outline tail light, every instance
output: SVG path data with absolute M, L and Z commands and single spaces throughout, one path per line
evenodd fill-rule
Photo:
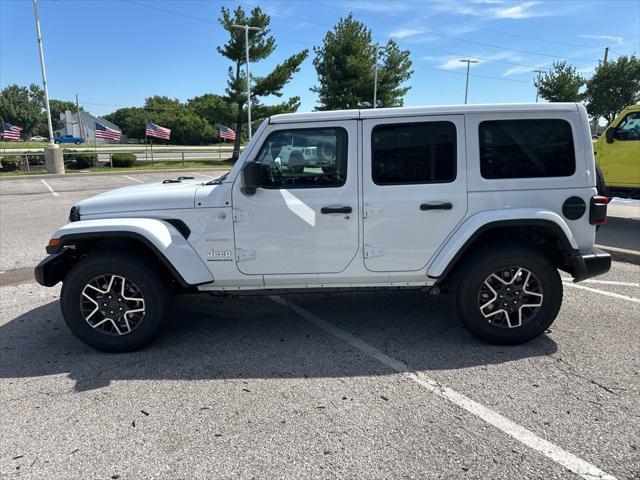
M 591 198 L 590 207 L 589 218 L 590 224 L 595 225 L 600 225 L 606 223 L 607 207 L 609 200 L 607 197 L 601 196 L 594 196 Z

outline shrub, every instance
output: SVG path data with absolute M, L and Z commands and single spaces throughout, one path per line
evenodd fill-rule
M 64 154 L 65 161 L 74 161 L 69 166 L 70 168 L 83 169 L 91 168 L 96 166 L 97 162 L 97 155 L 94 153 L 74 153 L 70 154 Z
M 1 166 L 3 171 L 14 171 L 20 169 L 22 162 L 22 157 L 13 155 L 15 156 L 8 156 L 2 157 L 1 162 L 0 160 Z
M 136 162 L 136 158 L 135 154 L 129 153 L 113 153 L 112 156 L 112 164 L 114 168 L 126 168 L 133 167 Z

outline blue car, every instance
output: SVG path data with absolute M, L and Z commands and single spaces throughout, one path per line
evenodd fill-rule
M 72 135 L 62 135 L 55 138 L 55 142 L 56 144 L 63 143 L 73 143 L 77 145 L 80 144 L 84 143 L 84 139 L 80 137 L 76 137 Z

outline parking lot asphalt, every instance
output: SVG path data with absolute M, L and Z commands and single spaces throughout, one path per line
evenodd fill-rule
M 58 305 L 59 287 L 41 288 L 30 279 L 7 276 L 0 287 L 0 478 L 493 478 L 498 479 L 640 478 L 640 267 L 615 261 L 609 274 L 578 284 L 564 281 L 564 304 L 556 321 L 544 336 L 518 347 L 489 346 L 476 340 L 461 326 L 448 296 L 429 296 L 417 291 L 226 298 L 190 294 L 177 299 L 171 326 L 150 346 L 140 352 L 112 355 L 94 351 L 73 337 L 65 326 Z M 117 176 L 80 182 L 46 180 L 54 193 L 34 179 L 0 182 L 2 271 L 30 269 L 43 257 L 43 247 L 52 231 L 64 222 L 72 202 L 115 186 L 135 183 Z M 131 177 L 141 181 L 168 178 L 166 173 Z

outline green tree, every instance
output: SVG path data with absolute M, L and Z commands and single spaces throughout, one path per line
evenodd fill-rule
M 129 138 L 138 139 L 143 139 L 145 136 L 145 127 L 147 122 L 152 121 L 152 113 L 140 107 L 128 107 L 119 109 L 103 117 L 107 120 L 117 125 L 122 130 L 123 134 Z
M 127 137 L 141 139 L 145 137 L 145 127 L 148 122 L 152 122 L 172 130 L 169 143 L 182 145 L 189 144 L 194 145 L 211 144 L 216 137 L 216 131 L 207 121 L 178 100 L 162 96 L 154 96 L 146 99 L 143 107 L 122 108 L 106 116 L 104 118 L 119 126 Z
M 75 102 L 59 100 L 55 99 L 50 99 L 49 103 L 50 107 L 53 127 L 55 128 L 60 121 L 60 115 L 67 110 L 73 113 L 77 113 L 77 108 Z M 81 106 L 80 108 L 81 112 L 83 109 Z
M 363 23 L 355 20 L 350 13 L 346 18 L 341 18 L 333 31 L 327 32 L 321 47 L 314 47 L 315 57 L 313 62 L 318 75 L 319 85 L 310 89 L 319 95 L 319 103 L 318 110 L 369 108 L 373 106 L 374 73 L 377 55 L 378 70 L 377 107 L 403 106 L 403 98 L 410 88 L 403 85 L 412 76 L 410 53 L 400 49 L 395 41 L 390 40 L 383 46 L 377 48 L 372 45 L 372 33 Z
M 534 80 L 534 85 L 538 90 L 539 96 L 550 102 L 578 102 L 583 98 L 580 89 L 586 81 L 577 73 L 576 68 L 570 65 L 565 61 L 553 62 L 552 69 Z
M 0 117 L 23 128 L 22 137 L 28 137 L 34 134 L 43 118 L 44 112 L 44 92 L 38 85 L 32 84 L 28 87 L 22 87 L 14 84 L 6 87 L 0 92 Z
M 227 126 L 231 125 L 238 116 L 235 110 L 236 106 L 229 104 L 223 96 L 207 93 L 188 100 L 186 105 L 188 109 L 192 111 L 207 121 L 212 126 L 216 128 L 220 124 Z
M 587 87 L 585 97 L 589 114 L 597 118 L 604 117 L 610 124 L 620 112 L 627 106 L 640 102 L 640 61 L 637 57 L 633 56 L 621 56 L 615 61 L 604 63 L 597 68 L 594 75 L 586 83 Z
M 245 24 L 262 29 L 258 31 L 249 31 L 248 37 L 250 62 L 255 62 L 267 58 L 276 48 L 276 41 L 269 33 L 270 18 L 258 7 L 254 7 L 249 17 L 240 6 L 232 12 L 228 9 L 222 6 L 219 22 L 229 34 L 229 40 L 222 46 L 218 47 L 218 52 L 233 62 L 234 66 L 229 68 L 225 100 L 235 106 L 235 125 L 236 137 L 232 159 L 237 159 L 239 155 L 240 142 L 243 124 L 247 117 L 245 108 L 247 104 L 246 86 L 247 82 L 243 67 L 246 63 L 245 38 L 244 31 L 232 26 Z M 272 96 L 281 97 L 283 88 L 299 70 L 301 64 L 308 55 L 308 51 L 304 50 L 286 59 L 266 76 L 252 78 L 251 101 L 256 113 L 267 108 L 260 102 L 260 98 Z M 295 97 L 276 105 L 269 105 L 269 111 L 280 113 L 290 111 L 295 111 L 299 105 L 299 98 Z M 253 119 L 259 119 L 257 115 L 252 115 Z

